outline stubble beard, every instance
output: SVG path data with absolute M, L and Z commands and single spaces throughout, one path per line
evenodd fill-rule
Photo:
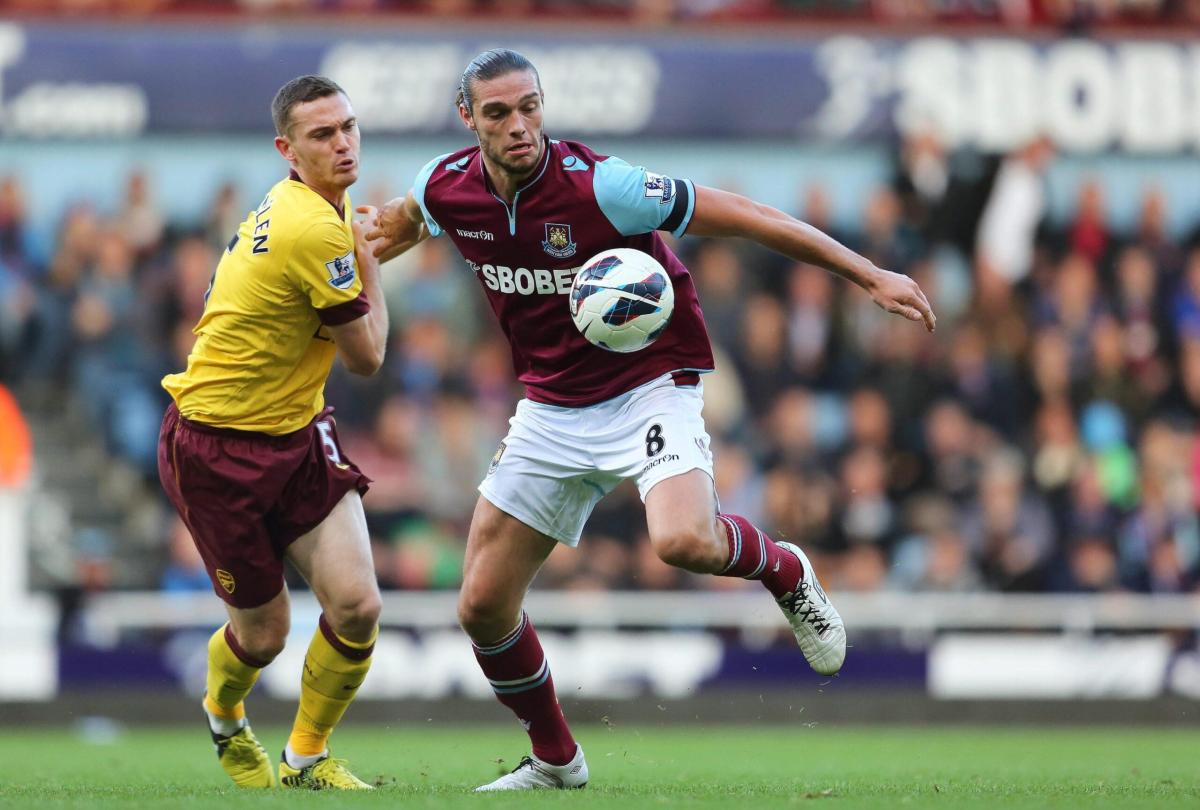
M 534 140 L 535 152 L 532 163 L 526 168 L 516 165 L 505 157 L 503 153 L 498 154 L 493 149 L 484 147 L 484 151 L 491 163 L 496 166 L 514 181 L 519 182 L 526 180 L 531 176 L 541 161 L 545 145 L 543 140 L 540 136 Z

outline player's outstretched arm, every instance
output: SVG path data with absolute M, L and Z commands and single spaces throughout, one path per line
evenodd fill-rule
M 694 214 L 687 230 L 688 235 L 725 237 L 734 236 L 750 239 L 794 259 L 822 267 L 857 284 L 868 292 L 881 308 L 914 321 L 922 321 L 931 333 L 936 326 L 936 318 L 927 299 L 917 283 L 909 277 L 882 269 L 821 231 L 778 210 L 733 193 L 697 185 Z
M 374 244 L 374 254 L 382 262 L 386 262 L 417 245 L 429 236 L 419 204 L 410 190 L 404 198 L 395 198 L 387 203 L 367 225 L 371 226 L 365 237 Z
M 366 222 L 352 221 L 355 244 L 356 260 L 362 282 L 363 290 L 370 307 L 365 314 L 347 323 L 329 327 L 344 365 L 350 372 L 365 376 L 373 375 L 382 365 L 385 354 L 389 322 L 387 309 L 379 277 L 379 262 L 374 253 L 374 244 L 366 238 L 368 224 L 378 214 L 373 206 L 359 206 L 357 212 L 366 215 Z

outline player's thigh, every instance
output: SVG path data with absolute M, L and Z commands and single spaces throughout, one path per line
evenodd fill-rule
M 691 536 L 704 541 L 711 540 L 715 535 L 714 529 L 717 506 L 713 480 L 704 470 L 694 469 L 661 480 L 654 484 L 646 494 L 645 503 L 648 532 L 652 543 L 657 544 L 682 536 Z
M 365 516 L 359 491 L 351 490 L 345 494 L 328 515 L 314 528 L 299 537 L 287 547 L 286 555 L 309 584 L 318 600 L 326 610 L 352 611 L 370 606 L 363 603 L 378 603 L 379 596 Z
M 510 428 L 478 490 L 485 501 L 499 512 L 516 519 L 528 529 L 569 546 L 577 545 L 586 522 L 597 502 L 621 480 L 597 469 L 590 450 L 590 437 L 575 411 L 522 401 L 510 423 Z M 489 513 L 480 516 L 477 509 L 476 526 L 502 525 Z M 484 533 L 495 534 L 489 527 Z
M 679 507 L 689 509 L 688 515 L 701 505 L 715 518 L 715 500 L 709 502 L 714 491 L 713 464 L 710 443 L 702 415 L 703 403 L 701 386 L 676 386 L 668 379 L 640 392 L 626 410 L 621 425 L 624 438 L 621 444 L 615 445 L 611 463 L 622 475 L 635 480 L 642 500 L 649 506 L 649 494 L 664 482 L 686 476 L 686 482 L 676 481 L 672 488 L 682 490 L 679 495 L 688 497 Z
M 460 616 L 466 624 L 476 620 L 511 618 L 519 613 L 521 602 L 538 571 L 558 542 L 502 510 L 484 497 L 480 497 L 472 517 L 464 563 L 464 575 L 460 601 Z
M 186 422 L 172 405 L 165 414 L 159 449 L 160 474 L 166 494 L 182 518 L 200 554 L 217 595 L 233 608 L 248 609 L 260 607 L 278 596 L 284 586 L 283 567 L 267 518 L 297 461 L 294 452 L 270 442 L 232 436 Z

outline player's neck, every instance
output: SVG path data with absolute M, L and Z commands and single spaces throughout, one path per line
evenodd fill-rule
M 344 216 L 343 205 L 346 187 L 325 188 L 309 182 L 303 178 L 295 168 L 292 168 L 290 172 L 290 178 L 305 185 L 331 204 L 340 216 Z
M 483 158 L 484 167 L 493 190 L 495 194 L 510 204 L 520 189 L 528 183 L 541 166 L 541 159 L 528 172 L 518 175 L 509 172 L 502 167 L 492 162 L 485 154 Z

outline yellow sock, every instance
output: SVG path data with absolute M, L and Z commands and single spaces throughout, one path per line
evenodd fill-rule
M 253 687 L 262 669 L 240 649 L 227 623 L 214 633 L 208 643 L 208 666 L 206 694 L 204 701 L 205 709 L 215 716 L 230 720 L 241 720 L 245 715 L 243 700 Z
M 353 699 L 369 668 L 377 631 L 368 642 L 362 643 L 346 640 L 335 633 L 322 615 L 306 654 L 301 681 L 301 694 L 299 706 L 288 744 L 294 753 L 304 756 L 316 755 L 325 751 L 329 736 Z

